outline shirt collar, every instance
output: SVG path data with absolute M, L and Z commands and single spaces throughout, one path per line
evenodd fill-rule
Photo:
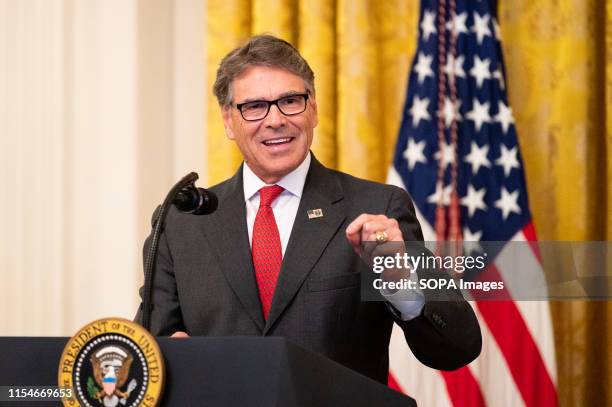
M 311 162 L 311 153 L 309 152 L 304 160 L 299 166 L 276 183 L 287 191 L 301 199 L 301 197 L 306 178 Z M 246 162 L 243 164 L 243 184 L 245 201 L 249 200 L 263 187 L 268 185 L 257 176 L 250 168 Z

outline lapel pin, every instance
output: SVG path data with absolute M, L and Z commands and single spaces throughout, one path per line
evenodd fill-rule
M 323 213 L 322 209 L 312 209 L 307 211 L 308 217 L 310 219 L 319 218 L 323 217 Z

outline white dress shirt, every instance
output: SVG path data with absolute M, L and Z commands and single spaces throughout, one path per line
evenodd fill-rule
M 285 189 L 271 205 L 279 232 L 282 250 L 282 255 L 284 256 L 294 222 L 296 217 L 311 159 L 310 152 L 305 159 L 297 168 L 275 183 Z M 250 245 L 252 246 L 253 229 L 255 218 L 258 211 L 260 200 L 259 190 L 263 187 L 270 186 L 255 175 L 245 162 L 243 168 L 243 183 L 246 205 L 247 225 Z
M 271 205 L 279 232 L 283 258 L 285 253 L 300 202 L 306 178 L 311 162 L 311 154 L 309 153 L 302 163 L 294 170 L 277 182 L 284 190 Z M 243 168 L 243 185 L 246 208 L 247 224 L 250 245 L 252 246 L 253 228 L 260 201 L 259 190 L 265 186 L 270 186 L 256 176 L 245 161 Z M 387 295 L 388 300 L 401 314 L 400 319 L 409 320 L 419 315 L 424 305 L 424 299 L 409 301 L 398 301 Z

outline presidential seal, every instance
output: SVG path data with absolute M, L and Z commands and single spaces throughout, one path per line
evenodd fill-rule
M 154 338 L 141 326 L 133 322 L 119 318 L 106 318 L 92 322 L 81 329 L 68 342 L 61 357 L 58 374 L 59 387 L 73 389 L 72 397 L 62 399 L 64 406 L 110 407 L 151 406 L 159 405 L 164 382 L 164 366 L 162 354 Z

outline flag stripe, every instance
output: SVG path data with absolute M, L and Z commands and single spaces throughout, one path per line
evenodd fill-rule
M 516 304 L 531 334 L 544 361 L 548 373 L 556 387 L 557 382 L 556 371 L 554 339 L 552 323 L 548 307 L 543 305 L 543 301 L 517 301 Z M 516 241 L 525 241 L 534 242 L 531 246 L 531 256 L 524 256 L 523 260 L 526 267 L 532 270 L 540 269 L 544 279 L 544 273 L 541 267 L 541 259 L 535 236 L 535 229 L 532 223 L 529 224 L 511 240 Z
M 473 361 L 469 366 L 480 386 L 485 400 L 488 406 L 501 406 L 524 407 L 524 402 L 509 371 L 507 364 L 495 338 L 488 328 L 487 323 L 480 323 L 483 342 L 482 347 L 482 356 Z M 474 309 L 479 322 L 484 320 L 478 311 L 477 306 Z
M 542 271 L 541 263 L 538 260 L 528 242 L 525 242 L 523 234 L 520 231 L 513 236 L 512 240 L 513 244 L 505 245 L 494 261 L 496 268 L 504 282 L 504 290 L 509 294 L 508 299 L 513 298 L 519 300 L 545 299 L 547 295 L 546 279 Z M 492 268 L 492 273 L 496 270 Z
M 555 387 L 536 345 L 516 305 L 510 301 L 481 301 L 476 304 L 479 311 L 490 330 L 495 337 L 516 384 L 525 402 L 526 406 L 530 407 L 543 406 L 557 406 L 557 401 Z M 512 320 L 512 325 L 506 322 Z
M 526 240 L 531 242 L 536 241 L 537 241 L 537 238 L 535 230 L 533 223 L 529 223 L 526 227 L 524 227 L 522 231 L 524 236 Z
M 557 381 L 555 357 L 554 339 L 552 323 L 548 309 L 543 307 L 541 301 L 517 301 L 515 303 L 535 343 L 544 363 L 546 371 L 552 382 L 556 387 Z
M 507 361 L 513 377 L 525 377 L 521 372 L 527 370 L 537 379 L 543 381 L 517 381 L 517 385 L 527 405 L 551 405 L 556 405 L 556 392 L 555 388 L 556 376 L 550 373 L 554 370 L 554 346 L 552 338 L 552 325 L 547 307 L 542 308 L 542 303 L 534 302 L 530 305 L 521 301 L 516 302 L 506 301 L 477 301 L 478 310 L 485 308 L 488 312 L 482 313 L 484 320 L 489 324 L 489 318 L 496 318 L 497 325 L 489 327 L 499 343 L 502 352 Z M 541 270 L 540 264 L 533 251 L 529 251 L 533 256 L 524 255 L 518 256 L 507 246 L 498 256 L 493 264 L 488 267 L 486 273 L 488 281 L 505 281 L 504 290 L 498 292 L 495 297 L 500 297 L 505 292 L 508 299 L 514 298 L 511 294 L 513 284 L 507 283 L 512 279 L 516 285 L 527 284 L 527 279 L 531 278 L 536 286 L 546 287 L 543 274 L 534 275 L 534 270 Z M 535 383 L 543 389 L 543 401 L 548 400 L 547 391 L 551 392 L 555 404 L 540 404 L 540 399 L 533 396 Z M 507 336 L 499 337 L 510 332 L 519 340 L 508 341 Z M 512 238 L 512 241 L 524 241 L 522 232 Z M 499 324 L 499 317 L 503 317 L 504 325 Z M 538 403 L 530 404 L 529 398 L 534 399 Z M 515 326 L 511 326 L 506 321 L 513 321 Z M 504 343 L 513 345 L 503 347 Z M 518 349 L 523 349 L 517 354 Z
M 399 384 L 397 382 L 392 372 L 390 371 L 388 375 L 388 387 L 399 392 L 407 394 L 407 392 L 401 388 Z
M 442 371 L 441 373 L 445 381 L 448 393 L 453 404 L 457 406 L 463 405 L 467 406 L 480 407 L 486 406 L 482 392 L 479 385 L 471 371 L 468 367 L 464 367 L 455 371 L 449 372 Z
M 420 363 L 412 353 L 407 344 L 402 329 L 395 325 L 393 329 L 389 349 L 390 369 L 399 387 L 415 398 L 420 405 L 425 405 L 428 407 L 451 407 L 452 405 L 445 387 L 445 383 L 439 371 L 430 368 Z

